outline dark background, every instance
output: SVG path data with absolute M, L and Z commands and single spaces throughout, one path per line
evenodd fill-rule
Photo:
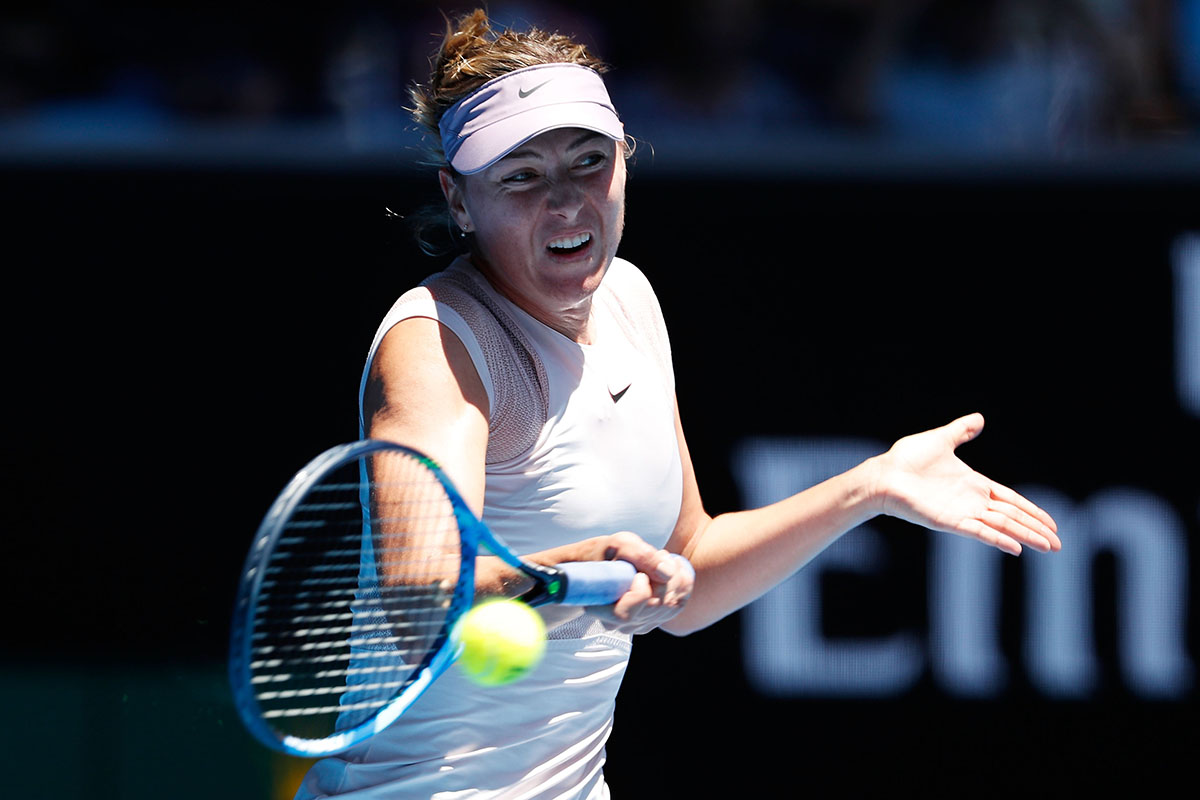
M 397 295 L 441 263 L 418 253 L 402 219 L 437 189 L 396 120 L 397 90 L 436 30 L 425 4 L 363 4 L 284 21 L 251 5 L 165 11 L 77 2 L 19 9 L 3 21 L 0 146 L 8 421 L 3 452 L 10 622 L 4 646 L 4 747 L 20 765 L 13 794 L 28 797 L 274 797 L 306 764 L 267 753 L 240 729 L 222 673 L 231 600 L 248 539 L 275 493 L 311 455 L 355 436 L 358 375 L 375 325 Z M 511 15 L 581 23 L 614 64 L 613 93 L 640 145 L 631 171 L 627 232 L 620 251 L 655 282 L 671 330 L 682 416 L 710 512 L 740 508 L 728 456 L 747 435 L 868 437 L 885 442 L 978 409 L 989 419 L 984 435 L 961 451 L 971 464 L 1005 483 L 1050 485 L 1078 501 L 1106 487 L 1133 486 L 1164 498 L 1187 526 L 1192 574 L 1200 504 L 1196 464 L 1200 422 L 1177 398 L 1172 248 L 1180 234 L 1200 230 L 1200 164 L 1186 64 L 1178 45 L 1146 96 L 1095 89 L 1064 128 L 1060 106 L 1030 108 L 1012 138 L 986 136 L 1009 111 L 986 111 L 987 82 L 962 89 L 1006 48 L 963 53 L 969 30 L 1011 31 L 992 17 L 970 22 L 941 3 L 913 4 L 916 23 L 885 65 L 941 64 L 942 94 L 930 88 L 923 116 L 831 98 L 839 65 L 873 29 L 872 3 L 712 4 L 684 16 L 693 34 L 650 42 L 628 15 L 578 17 L 555 5 L 519 6 Z M 1160 788 L 1189 777 L 1198 742 L 1195 694 L 1150 702 L 1126 687 L 1117 664 L 1115 564 L 1101 557 L 1094 572 L 1102 684 L 1082 700 L 1045 698 L 1020 673 L 1020 571 L 1007 569 L 1004 644 L 1016 674 L 1001 696 L 981 701 L 950 697 L 929 678 L 888 700 L 759 696 L 743 675 L 739 617 L 683 640 L 654 633 L 640 640 L 619 708 L 606 771 L 615 796 L 788 796 L 906 791 L 932 796 L 1107 787 Z M 651 69 L 681 58 L 669 42 L 703 42 L 703 20 L 740 19 L 747 63 L 789 77 L 791 103 L 761 102 L 774 116 L 706 108 Z M 903 526 L 889 527 L 889 554 L 883 578 L 830 580 L 825 623 L 832 632 L 925 627 L 925 536 Z M 374 52 L 393 54 L 392 77 L 339 96 L 328 77 L 350 29 L 389 33 Z M 1129 3 L 1136 20 L 1190 5 Z M 791 32 L 790 59 L 761 42 Z M 1121 75 L 1084 58 L 1081 75 Z M 349 97 L 383 97 L 352 113 Z

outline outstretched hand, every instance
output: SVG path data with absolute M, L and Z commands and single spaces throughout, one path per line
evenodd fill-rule
M 973 538 L 1013 555 L 1019 555 L 1024 544 L 1042 552 L 1058 551 L 1061 547 L 1056 524 L 1050 515 L 1016 492 L 976 472 L 959 459 L 955 453 L 957 447 L 975 438 L 983 430 L 984 420 L 981 414 L 970 414 L 940 428 L 902 438 L 886 453 L 878 457 L 878 486 L 885 513 L 928 528 Z

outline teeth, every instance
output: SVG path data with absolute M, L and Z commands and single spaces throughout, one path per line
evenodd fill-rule
M 590 241 L 591 235 L 587 233 L 575 235 L 571 237 L 567 237 L 550 242 L 548 246 L 552 249 L 570 249 L 578 247 Z

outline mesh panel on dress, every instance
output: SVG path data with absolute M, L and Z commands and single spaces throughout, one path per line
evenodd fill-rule
M 632 635 L 627 633 L 608 629 L 600 619 L 590 614 L 583 614 L 567 621 L 547 631 L 546 638 L 549 640 L 594 638 L 603 635 L 622 643 L 623 647 L 627 648 L 631 647 Z
M 535 443 L 548 417 L 549 389 L 544 365 L 515 320 L 467 275 L 459 272 L 447 271 L 432 277 L 422 285 L 429 289 L 434 299 L 450 307 L 461 316 L 475 334 L 491 376 L 493 391 L 486 462 L 490 464 L 511 460 L 529 450 Z

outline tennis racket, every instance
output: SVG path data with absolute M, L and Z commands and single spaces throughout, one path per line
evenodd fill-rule
M 331 448 L 310 462 L 288 484 L 269 509 L 254 538 L 240 579 L 233 617 L 229 667 L 236 707 L 249 730 L 267 746 L 296 756 L 315 757 L 340 752 L 392 724 L 453 661 L 460 649 L 453 633 L 455 622 L 474 604 L 476 559 L 482 548 L 533 579 L 533 587 L 518 598 L 530 604 L 606 605 L 616 601 L 629 587 L 637 571 L 625 561 L 577 562 L 552 568 L 526 562 L 510 551 L 468 508 L 448 478 L 431 459 L 405 446 L 369 439 Z

